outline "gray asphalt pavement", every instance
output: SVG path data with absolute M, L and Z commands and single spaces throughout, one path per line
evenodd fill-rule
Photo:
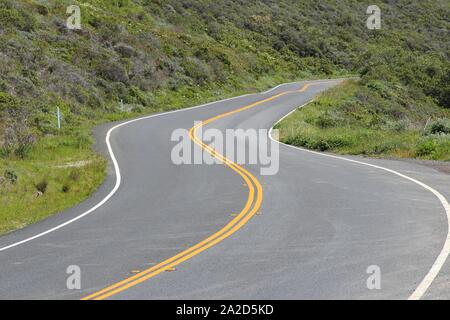
M 111 299 L 407 299 L 428 272 L 441 250 L 447 235 L 447 217 L 442 205 L 434 195 L 416 184 L 381 170 L 280 145 L 280 171 L 274 176 L 261 176 L 258 165 L 245 166 L 262 184 L 265 193 L 260 214 L 256 215 L 240 230 L 216 245 L 177 266 L 174 272 L 165 272 L 114 295 Z M 248 192 L 240 176 L 224 165 L 173 165 L 170 155 L 175 144 L 170 138 L 175 129 L 193 127 L 194 121 L 203 120 L 248 105 L 281 92 L 300 89 L 306 82 L 282 85 L 269 93 L 249 95 L 192 109 L 137 121 L 114 130 L 110 140 L 121 171 L 122 182 L 118 190 L 105 204 L 89 215 L 49 234 L 0 252 L 0 299 L 79 299 L 144 270 L 194 245 L 224 227 L 244 206 Z M 340 81 L 315 84 L 303 92 L 291 93 L 209 124 L 206 128 L 229 129 L 269 129 L 281 117 Z M 111 163 L 107 180 L 91 198 L 78 206 L 36 224 L 0 238 L 0 249 L 50 229 L 78 216 L 101 201 L 114 186 L 116 177 Z M 420 163 L 388 160 L 363 159 L 363 161 L 386 167 L 420 180 L 436 189 L 450 199 L 450 176 Z M 446 263 L 424 298 L 450 298 L 449 276 L 450 265 Z M 66 268 L 75 264 L 81 268 L 81 290 L 68 290 Z M 368 290 L 366 281 L 369 276 L 365 270 L 372 265 L 379 266 L 381 271 L 381 290 Z M 113 125 L 109 124 L 96 129 L 97 149 L 106 154 L 105 134 Z

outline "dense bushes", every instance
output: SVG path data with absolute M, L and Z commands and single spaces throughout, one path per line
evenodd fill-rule
M 428 135 L 430 135 L 437 134 L 437 135 L 441 134 L 443 135 L 450 134 L 450 119 L 439 119 L 432 122 L 426 126 L 425 130 Z
M 36 184 L 36 188 L 39 193 L 43 194 L 47 191 L 48 183 L 47 179 L 44 179 L 40 181 Z
M 26 157 L 31 147 L 35 141 L 35 137 L 31 132 L 28 126 L 29 111 L 21 105 L 17 99 L 7 94 L 0 92 L 0 155 L 6 156 L 12 154 L 22 158 Z

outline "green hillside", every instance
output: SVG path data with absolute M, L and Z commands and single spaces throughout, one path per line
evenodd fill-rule
M 188 0 L 93 0 L 88 1 L 62 0 L 1 0 L 0 8 L 0 233 L 20 227 L 75 204 L 88 196 L 101 182 L 105 174 L 105 161 L 91 151 L 93 126 L 102 122 L 184 107 L 244 92 L 255 92 L 279 83 L 301 79 L 324 78 L 358 74 L 362 80 L 347 84 L 340 90 L 329 93 L 316 102 L 317 111 L 306 114 L 295 114 L 280 125 L 283 140 L 310 148 L 348 153 L 449 160 L 450 75 L 449 2 L 445 0 L 427 1 L 376 1 L 382 11 L 382 30 L 366 29 L 367 2 L 352 0 L 343 1 L 245 0 L 226 1 Z M 66 8 L 73 3 L 81 6 L 82 30 L 75 31 L 66 29 Z M 63 114 L 62 128 L 57 130 L 55 114 L 58 106 Z M 365 138 L 378 140 L 366 148 L 360 147 Z

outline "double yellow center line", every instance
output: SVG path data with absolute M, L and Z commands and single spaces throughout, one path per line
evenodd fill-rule
M 249 109 L 287 94 L 295 92 L 304 92 L 311 84 L 306 84 L 301 90 L 295 91 L 286 91 L 235 110 L 218 115 L 199 123 L 190 129 L 189 133 L 190 139 L 204 150 L 223 163 L 242 177 L 248 187 L 248 197 L 245 205 L 241 212 L 224 227 L 220 230 L 199 243 L 160 263 L 152 267 L 105 288 L 88 296 L 81 300 L 102 300 L 112 296 L 149 279 L 165 271 L 173 269 L 176 266 L 198 254 L 217 244 L 237 231 L 251 219 L 257 212 L 260 209 L 263 197 L 263 190 L 261 184 L 255 176 L 241 166 L 230 160 L 203 142 L 196 134 L 198 129 L 204 126 L 220 119 Z

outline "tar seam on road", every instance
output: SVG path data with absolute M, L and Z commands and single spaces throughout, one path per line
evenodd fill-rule
M 294 146 L 283 143 L 273 138 L 272 133 L 275 126 L 290 115 L 299 109 L 311 103 L 314 99 L 295 109 L 284 116 L 275 123 L 269 131 L 268 135 L 271 140 L 290 148 L 326 157 L 337 159 L 371 167 L 388 172 L 415 183 L 434 194 L 440 201 L 446 213 L 447 223 L 447 235 L 442 249 L 429 271 L 414 291 L 409 297 L 408 300 L 420 300 L 426 292 L 439 273 L 447 259 L 450 253 L 450 206 L 446 198 L 436 190 L 422 182 L 394 170 L 368 163 L 329 154 L 317 152 Z

